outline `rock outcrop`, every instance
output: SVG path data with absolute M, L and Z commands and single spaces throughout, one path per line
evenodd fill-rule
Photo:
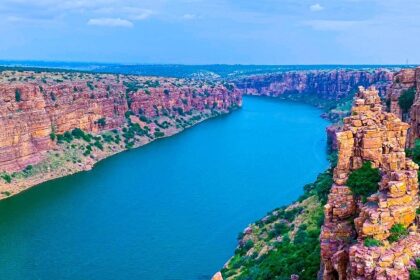
M 408 279 L 408 270 L 416 257 L 420 256 L 420 237 L 416 230 L 415 220 L 416 216 L 416 210 L 419 206 L 417 173 L 418 167 L 413 161 L 407 158 L 404 151 L 409 125 L 401 121 L 395 114 L 384 112 L 379 98 L 378 91 L 374 88 L 365 89 L 361 87 L 354 100 L 351 116 L 344 119 L 344 126 L 337 134 L 338 162 L 334 172 L 334 183 L 331 189 L 325 209 L 325 219 L 321 235 L 321 256 L 323 264 L 323 279 Z M 365 161 L 370 161 L 374 167 L 379 168 L 381 173 L 381 181 L 378 186 L 378 191 L 369 197 L 366 202 L 354 196 L 351 190 L 346 184 L 350 172 L 360 168 Z M 387 241 L 392 226 L 398 224 L 410 229 L 410 235 L 392 244 Z M 364 242 L 368 237 L 384 245 L 379 247 L 367 247 Z
M 237 86 L 244 94 L 270 96 L 275 97 L 287 94 L 308 94 L 322 99 L 337 100 L 350 95 L 356 91 L 358 86 L 364 86 L 375 85 L 381 94 L 384 95 L 387 89 L 391 85 L 393 73 L 389 70 L 382 69 L 369 71 L 352 70 L 312 71 L 296 71 L 262 75 L 256 75 L 234 80 L 234 82 Z
M 406 69 L 402 70 L 394 75 L 392 87 L 388 90 L 389 106 L 390 111 L 396 115 L 400 118 L 406 120 L 411 126 L 409 130 L 408 137 L 407 146 L 413 146 L 415 139 L 420 138 L 420 67 L 413 69 Z M 415 90 L 415 96 L 411 107 L 408 112 L 403 112 L 399 104 L 399 99 L 401 95 L 410 90 Z
M 179 79 L 150 78 L 135 76 L 89 74 L 72 72 L 64 73 L 46 73 L 4 71 L 0 73 L 0 159 L 0 172 L 12 172 L 21 170 L 29 165 L 33 165 L 42 161 L 46 151 L 58 148 L 53 135 L 63 134 L 75 128 L 79 128 L 86 132 L 96 134 L 114 129 L 120 129 L 129 122 L 127 116 L 131 114 L 141 119 L 175 119 L 181 117 L 186 119 L 195 114 L 203 111 L 223 113 L 240 106 L 242 101 L 241 94 L 231 84 L 211 83 Z M 158 126 L 152 123 L 146 129 Z

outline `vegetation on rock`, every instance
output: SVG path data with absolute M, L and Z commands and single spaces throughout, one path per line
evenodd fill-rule
M 420 258 L 417 258 L 416 261 L 416 267 L 415 269 L 411 269 L 410 272 L 410 280 L 420 280 Z
M 409 112 L 410 109 L 413 104 L 415 97 L 416 92 L 414 88 L 410 88 L 410 89 L 403 91 L 399 98 L 398 99 L 398 103 L 403 113 L 405 113 Z
M 390 231 L 390 235 L 387 239 L 391 242 L 395 242 L 401 239 L 402 238 L 407 236 L 409 232 L 408 231 L 402 224 L 395 224 L 391 227 Z
M 376 239 L 369 237 L 364 240 L 364 245 L 367 247 L 378 247 L 383 245 L 384 244 L 380 241 Z
M 381 178 L 379 168 L 373 168 L 371 162 L 368 161 L 363 163 L 362 167 L 350 173 L 346 184 L 352 190 L 353 194 L 359 197 L 365 198 L 376 192 L 378 188 L 378 184 Z

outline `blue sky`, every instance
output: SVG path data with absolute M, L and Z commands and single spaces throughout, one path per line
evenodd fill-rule
M 140 63 L 173 63 L 196 64 L 229 63 L 252 64 L 404 64 L 408 58 L 409 63 L 420 63 L 420 1 L 416 0 L 250 0 L 35 0 L 0 0 L 0 59 L 16 59 Z

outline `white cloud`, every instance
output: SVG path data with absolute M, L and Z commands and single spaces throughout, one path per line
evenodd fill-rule
M 117 27 L 133 27 L 133 23 L 130 21 L 125 19 L 117 18 L 93 18 L 88 21 L 88 25 L 100 26 Z
M 318 12 L 323 10 L 325 9 L 321 4 L 317 3 L 315 4 L 314 4 L 309 7 L 310 11 L 314 12 Z

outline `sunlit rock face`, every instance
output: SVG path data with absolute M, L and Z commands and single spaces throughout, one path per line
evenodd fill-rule
M 157 78 L 150 78 L 134 76 L 90 74 L 73 72 L 65 73 L 45 73 L 4 71 L 0 73 L 0 141 L 0 171 L 11 172 L 21 170 L 27 166 L 42 161 L 43 152 L 54 149 L 55 144 L 50 138 L 51 133 L 62 134 L 76 128 L 95 134 L 107 130 L 120 128 L 127 122 L 126 113 L 130 112 L 148 117 L 167 116 L 175 117 L 182 114 L 194 111 L 207 110 L 225 111 L 234 106 L 241 106 L 241 93 L 231 85 L 216 83 L 194 82 L 181 79 Z
M 373 87 L 365 90 L 362 86 L 354 99 L 351 116 L 345 118 L 343 127 L 337 134 L 338 162 L 334 172 L 334 182 L 325 209 L 325 219 L 321 235 L 321 253 L 323 265 L 323 279 L 408 279 L 408 269 L 412 266 L 414 259 L 420 255 L 420 238 L 417 233 L 415 224 L 416 210 L 419 204 L 418 197 L 417 165 L 411 160 L 407 158 L 404 151 L 409 125 L 401 121 L 395 114 L 384 112 L 377 90 Z M 350 172 L 361 167 L 364 161 L 369 161 L 381 171 L 381 181 L 378 185 L 378 192 L 368 197 L 365 203 L 355 198 L 346 182 Z M 391 227 L 396 224 L 401 224 L 410 229 L 410 235 L 395 243 L 390 243 L 386 240 L 389 236 Z M 363 244 L 366 238 L 373 238 L 384 244 L 380 247 L 367 247 Z
M 413 146 L 416 139 L 420 137 L 420 67 L 413 69 L 406 69 L 402 70 L 394 75 L 392 85 L 388 91 L 389 105 L 390 112 L 407 121 L 410 125 L 408 136 L 407 146 Z M 399 104 L 399 99 L 402 94 L 406 91 L 411 89 L 415 91 L 415 96 L 413 104 L 408 112 L 403 112 Z
M 388 70 L 374 70 L 370 71 L 348 70 L 339 70 L 325 71 L 320 70 L 316 71 L 299 71 L 260 75 L 251 76 L 239 79 L 234 81 L 238 88 L 245 94 L 253 95 L 276 96 L 280 96 L 286 94 L 308 94 L 319 98 L 335 100 L 348 96 L 354 93 L 358 86 L 366 86 L 375 85 L 381 95 L 385 94 L 392 81 L 393 73 Z

